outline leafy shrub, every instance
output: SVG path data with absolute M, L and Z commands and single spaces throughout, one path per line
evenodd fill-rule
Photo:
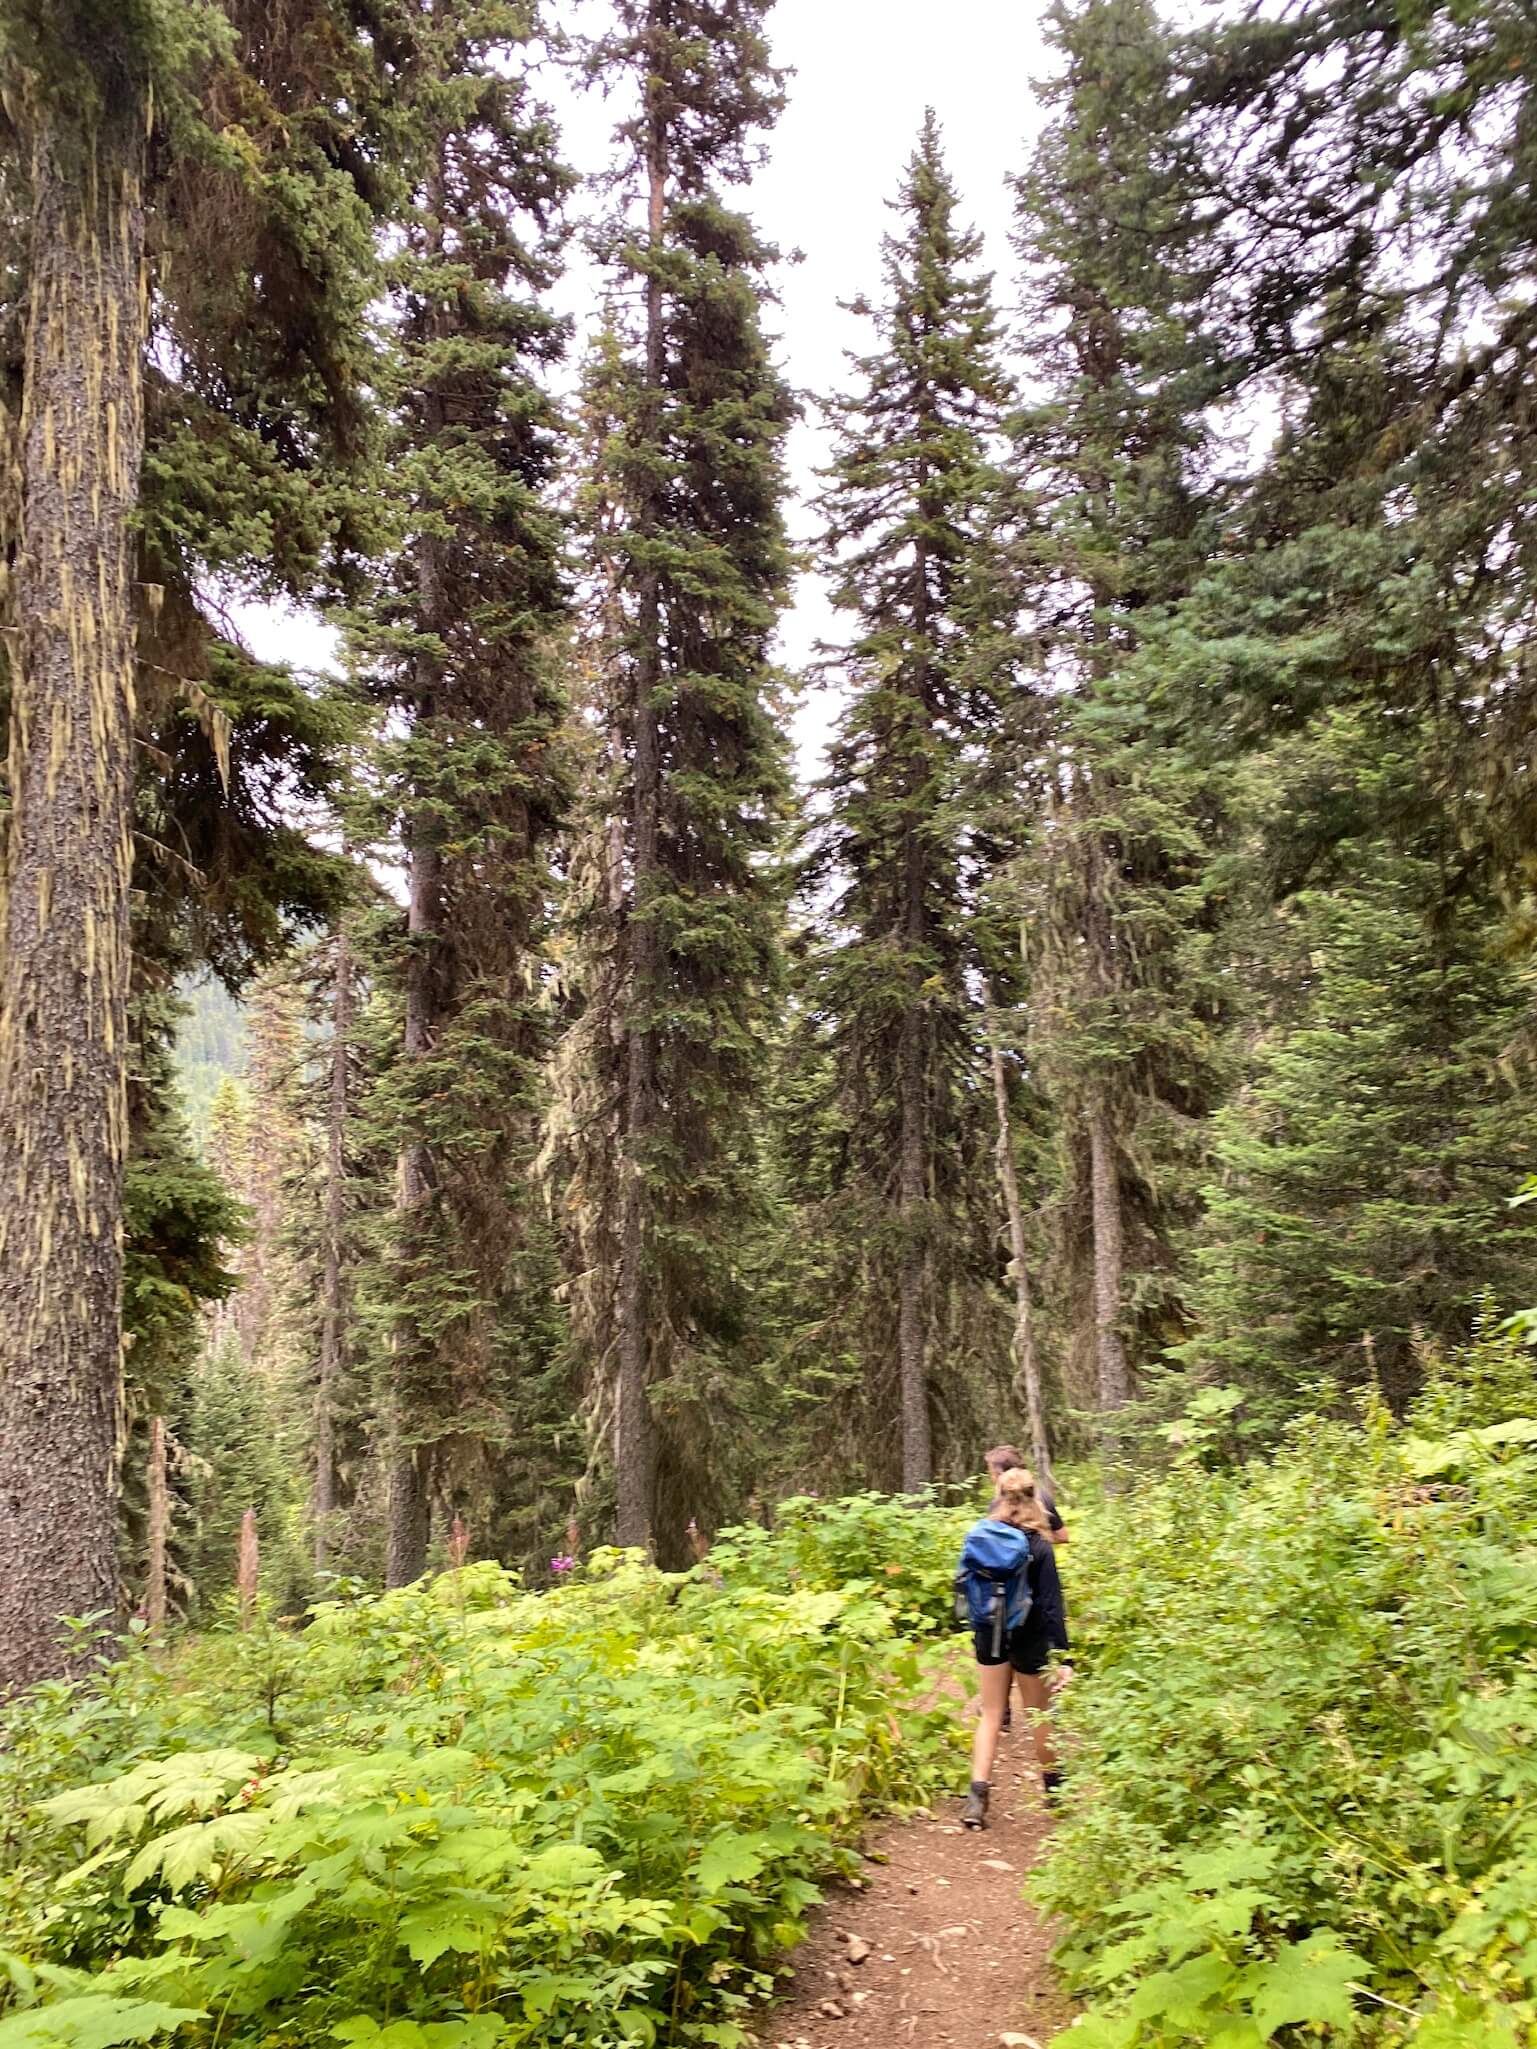
M 902 1629 L 918 1635 L 950 1627 L 952 1577 L 964 1532 L 978 1512 L 976 1505 L 945 1506 L 927 1497 L 895 1497 L 869 1492 L 825 1503 L 807 1495 L 779 1503 L 772 1531 L 751 1525 L 725 1530 L 710 1552 L 710 1565 L 736 1585 L 821 1590 L 839 1588 L 879 1598 Z
M 1187 1470 L 1102 1504 L 1075 1521 L 1075 1633 L 1084 1675 L 1067 1711 L 1072 1757 L 1067 1812 L 1037 1894 L 1070 1925 L 1060 1960 L 1090 2012 L 1059 2040 L 1073 2049 L 1239 2049 L 1322 2040 L 1436 2049 L 1514 2049 L 1537 2040 L 1537 1423 L 1480 1420 L 1477 1398 L 1434 1382 L 1425 1409 L 1402 1430 L 1376 1411 L 1359 1428 L 1307 1423 L 1273 1462 L 1230 1475 Z M 1508 1360 L 1468 1377 L 1504 1412 Z
M 0 1758 L 0 1810 L 11 1816 L 0 1865 L 0 1982 L 12 1986 L 3 2049 L 104 2049 L 177 2031 L 186 2044 L 353 2044 L 358 2049 L 519 2049 L 519 2045 L 732 2044 L 744 2040 L 738 2016 L 771 1983 L 764 1966 L 793 1941 L 862 1811 L 920 1800 L 950 1767 L 954 1716 L 911 1706 L 928 1681 L 890 1603 L 853 1587 L 774 1586 L 760 1546 L 758 1577 L 664 1576 L 614 1553 L 552 1595 L 528 1595 L 496 1567 L 475 1566 L 425 1587 L 323 1607 L 301 1637 L 269 1629 L 196 1639 L 162 1667 L 143 1651 L 107 1668 L 93 1685 L 43 1688 L 11 1708 Z

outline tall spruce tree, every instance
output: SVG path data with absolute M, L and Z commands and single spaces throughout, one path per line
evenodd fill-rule
M 1007 392 L 989 278 L 977 270 L 981 237 L 961 226 L 933 112 L 928 113 L 894 207 L 901 227 L 884 241 L 882 301 L 871 309 L 879 346 L 855 362 L 860 388 L 833 408 L 838 440 L 825 497 L 826 543 L 839 565 L 834 601 L 855 619 L 855 640 L 830 666 L 853 686 L 834 744 L 808 883 L 819 892 L 831 884 L 831 941 L 814 954 L 808 996 L 814 1019 L 831 1048 L 844 1137 L 843 1224 L 868 1243 L 858 1314 L 872 1475 L 918 1489 L 935 1476 L 934 1413 L 948 1359 L 940 1339 L 945 1306 L 957 1282 L 975 1289 L 992 1266 L 997 1224 L 987 1163 L 990 1103 L 978 1055 L 977 999 L 966 978 L 975 953 L 969 920 L 977 883 L 958 798 L 961 763 L 996 724 L 996 693 L 970 656 L 968 608 Z
M 539 947 L 548 898 L 547 845 L 567 798 L 556 738 L 563 711 L 552 636 L 563 610 L 560 524 L 551 502 L 556 416 L 540 376 L 562 353 L 564 326 L 541 302 L 556 272 L 558 211 L 567 186 L 549 117 L 528 83 L 535 17 L 507 0 L 459 0 L 416 10 L 414 56 L 402 99 L 420 169 L 391 273 L 395 320 L 384 394 L 395 421 L 385 459 L 402 526 L 367 606 L 352 623 L 353 657 L 390 715 L 376 765 L 409 868 L 409 912 L 382 965 L 400 990 L 401 1056 L 374 1087 L 375 1118 L 399 1154 L 399 1214 L 373 1291 L 384 1306 L 389 1349 L 391 1461 L 388 1580 L 401 1585 L 424 1571 L 433 1501 L 486 1483 L 487 1461 L 508 1442 L 512 1391 L 549 1335 L 534 1295 L 548 1280 L 524 1265 L 537 1216 L 528 1180 L 536 1146 L 542 1048 Z
M 1204 282 L 1183 210 L 1183 168 L 1170 143 L 1171 44 L 1146 0 L 1088 0 L 1053 9 L 1051 35 L 1063 69 L 1047 90 L 1055 114 L 1018 189 L 1017 246 L 1026 267 L 1030 352 L 1040 385 L 1015 425 L 1021 504 L 1018 561 L 1025 621 L 1060 697 L 1049 797 L 1026 871 L 1032 1046 L 1059 1112 L 1063 1145 L 1061 1263 L 1092 1403 L 1109 1419 L 1134 1393 L 1137 1361 L 1181 1333 L 1174 1246 L 1193 1199 L 1192 1162 L 1179 1160 L 1218 1091 L 1220 984 L 1207 962 L 1213 789 L 1151 722 L 1150 674 L 1133 659 L 1151 624 L 1199 575 L 1213 531 L 1199 466 L 1215 371 L 1199 318 Z
M 1307 836 L 1324 794 L 1333 813 L 1352 812 L 1357 830 L 1312 850 L 1306 886 L 1289 892 L 1244 965 L 1272 993 L 1241 1089 L 1215 1122 L 1215 1175 L 1198 1243 L 1197 1329 L 1180 1354 L 1202 1377 L 1242 1385 L 1252 1428 L 1274 1434 L 1321 1381 L 1345 1388 L 1375 1380 L 1397 1407 L 1417 1391 L 1425 1350 L 1467 1341 L 1482 1299 L 1519 1301 L 1532 1251 L 1532 1218 L 1509 1199 L 1535 1165 L 1531 1062 L 1510 1055 L 1525 1031 L 1528 999 L 1519 970 L 1502 947 L 1487 870 L 1471 864 L 1461 823 L 1435 796 L 1433 745 L 1397 719 L 1341 706 L 1247 772 L 1253 836 L 1268 847 Z
M 6 421 L 6 476 L 19 479 L 19 502 L 6 508 L 17 560 L 10 582 L 10 803 L 0 964 L 0 1436 L 0 1689 L 59 1668 L 58 1618 L 116 1608 L 115 1474 L 121 1393 L 122 1213 L 126 1146 L 134 621 L 133 534 L 144 437 L 145 192 L 151 107 L 157 88 L 172 97 L 192 53 L 193 9 L 82 5 L 13 7 L 0 31 L 0 61 L 27 212 L 20 418 Z
M 572 1127 L 567 1200 L 573 1214 L 616 1218 L 605 1267 L 584 1289 L 583 1349 L 600 1449 L 612 1459 L 617 1539 L 680 1557 L 685 1520 L 708 1515 L 723 1491 L 710 1422 L 729 1406 L 746 1322 L 736 1238 L 753 1193 L 751 1109 L 777 962 L 782 892 L 770 856 L 786 805 L 786 779 L 768 651 L 789 568 L 782 522 L 782 444 L 792 407 L 761 330 L 769 251 L 720 191 L 747 178 L 782 95 L 761 28 L 769 0 L 618 0 L 613 29 L 588 51 L 591 74 L 634 106 L 621 128 L 620 206 L 609 235 L 615 326 L 597 351 L 587 385 L 592 461 L 585 491 L 595 594 L 590 658 L 609 742 L 593 804 L 591 873 L 609 878 L 587 893 L 584 1041 L 594 1051 Z M 617 1176 L 592 1137 L 609 1119 L 623 1148 Z
M 256 0 L 105 7 L 85 0 L 64 7 L 14 6 L 0 28 L 11 158 L 5 200 L 18 214 L 6 269 L 5 474 L 20 486 L 0 500 L 0 526 L 16 557 L 5 668 L 10 737 L 7 885 L 0 953 L 0 1113 L 13 1136 L 0 1179 L 0 1486 L 5 1627 L 0 1686 L 58 1667 L 57 1616 L 110 1609 L 120 1355 L 130 884 L 135 815 L 135 699 L 143 738 L 158 718 L 177 728 L 176 761 L 143 749 L 139 793 L 195 756 L 172 706 L 188 703 L 211 779 L 230 782 L 230 713 L 211 688 L 223 639 L 197 595 L 211 583 L 305 592 L 356 528 L 346 514 L 345 456 L 357 429 L 360 311 L 372 260 L 369 217 L 382 192 L 378 83 L 392 45 L 383 16 L 344 0 L 305 0 L 276 18 Z M 246 727 L 265 766 L 283 722 L 237 654 Z M 176 834 L 156 843 L 159 879 L 197 874 Z M 243 875 L 205 923 L 258 894 Z M 45 1539 L 62 1521 L 76 1533 L 66 1548 Z
M 1439 723 L 1447 804 L 1478 783 L 1491 801 L 1475 818 L 1514 889 L 1527 886 L 1537 833 L 1530 769 L 1537 737 L 1530 652 L 1537 609 L 1536 443 L 1529 395 L 1537 363 L 1537 320 L 1525 282 L 1537 260 L 1531 209 L 1520 202 L 1537 163 L 1537 43 L 1529 10 L 1498 0 L 1467 15 L 1439 1 L 1411 23 L 1349 0 L 1315 0 L 1284 19 L 1217 23 L 1186 40 L 1180 142 L 1232 378 L 1240 390 L 1261 389 L 1286 422 L 1234 524 L 1234 548 L 1192 612 L 1184 645 L 1191 723 L 1233 751 L 1304 723 L 1324 700 L 1369 701 Z

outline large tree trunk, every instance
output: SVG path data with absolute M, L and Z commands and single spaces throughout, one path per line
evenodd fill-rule
M 412 1443 L 409 1389 L 398 1373 L 393 1400 L 386 1576 L 389 1587 L 411 1584 L 425 1573 L 430 1519 L 430 1446 Z M 408 917 L 409 952 L 404 989 L 403 1053 L 407 1065 L 426 1056 L 432 1044 L 431 947 L 439 926 L 441 857 L 428 835 L 411 847 Z M 409 1233 L 411 1214 L 432 1200 L 433 1164 L 427 1143 L 418 1138 L 402 1147 L 398 1167 L 398 1205 Z
M 425 1574 L 430 1533 L 431 1505 L 426 1453 L 423 1447 L 397 1447 L 390 1464 L 388 1488 L 388 1521 L 386 1547 L 386 1585 L 393 1588 L 412 1585 Z
M 649 1395 L 652 1366 L 652 1306 L 649 1282 L 649 1146 L 657 1103 L 657 1046 L 654 1013 L 660 990 L 661 948 L 652 908 L 659 874 L 661 747 L 657 694 L 661 680 L 660 572 L 648 561 L 640 579 L 633 712 L 631 897 L 627 936 L 630 1014 L 627 1021 L 626 1132 L 614 1439 L 617 1544 L 651 1549 L 654 1539 L 657 1452 Z M 647 128 L 648 238 L 653 256 L 662 248 L 665 230 L 666 136 L 661 114 L 652 112 Z M 653 270 L 646 279 L 646 387 L 653 423 L 662 386 L 663 302 L 661 279 Z M 649 485 L 639 521 L 643 533 L 654 533 L 658 518 Z
M 145 106 L 136 102 L 103 125 L 79 160 L 67 160 L 61 124 L 44 112 L 32 124 L 30 276 L 20 457 L 23 504 L 11 610 L 10 816 L 0 948 L 0 1692 L 67 1669 L 59 1618 L 116 1609 L 115 1547 L 122 1357 L 122 1236 L 132 799 L 134 618 L 131 532 L 143 452 Z
M 1090 1151 L 1093 1252 L 1095 1351 L 1099 1407 L 1108 1419 L 1129 1400 L 1131 1391 L 1128 1365 L 1120 1326 L 1124 1269 L 1123 1237 L 1119 1167 L 1110 1116 L 1102 1096 L 1096 1095 L 1089 1104 L 1086 1119 Z
M 997 1122 L 997 1164 L 1006 1217 L 1011 1254 L 1011 1275 L 1015 1299 L 1013 1350 L 1016 1375 L 1016 1398 L 1021 1400 L 1026 1411 L 1034 1472 L 1043 1485 L 1051 1485 L 1051 1469 L 1038 1357 L 1035 1349 L 1026 1234 L 1009 1114 L 1007 1078 L 1002 1052 L 995 1039 L 989 1047 Z
M 352 1024 L 352 960 L 347 926 L 338 922 L 334 952 L 324 1220 L 320 1340 L 314 1419 L 313 1552 L 316 1571 L 326 1568 L 331 1523 L 337 1506 L 335 1407 L 345 1340 L 346 1295 L 342 1265 L 346 1171 L 345 1148 Z

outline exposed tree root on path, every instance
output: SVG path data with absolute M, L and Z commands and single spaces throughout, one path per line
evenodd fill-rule
M 1072 2012 L 1049 1972 L 1050 1929 L 1020 1895 L 1026 1874 L 1043 1852 L 1050 1825 L 1027 1736 L 1016 1726 L 1000 1750 L 989 1829 L 975 1834 L 960 1829 L 960 1798 L 939 1803 L 931 1814 L 884 1827 L 869 1840 L 860 1885 L 839 1888 L 817 1914 L 808 1940 L 797 1953 L 786 1993 L 760 2020 L 759 2049 L 940 2049 L 1043 2049 Z

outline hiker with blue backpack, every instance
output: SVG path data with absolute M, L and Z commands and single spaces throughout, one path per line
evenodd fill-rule
M 1022 1707 L 1032 1715 L 1036 1753 L 1048 1799 L 1060 1783 L 1046 1713 L 1052 1693 L 1066 1683 L 1072 1667 L 1064 1661 L 1048 1672 L 1053 1652 L 1063 1654 L 1069 1649 L 1062 1592 L 1048 1519 L 1031 1472 L 1017 1466 L 999 1473 L 990 1512 L 967 1534 L 956 1576 L 957 1619 L 970 1625 L 979 1672 L 980 1712 L 973 1747 L 970 1791 L 961 1820 L 968 1829 L 986 1827 L 991 1775 L 1012 1685 L 1018 1687 Z

